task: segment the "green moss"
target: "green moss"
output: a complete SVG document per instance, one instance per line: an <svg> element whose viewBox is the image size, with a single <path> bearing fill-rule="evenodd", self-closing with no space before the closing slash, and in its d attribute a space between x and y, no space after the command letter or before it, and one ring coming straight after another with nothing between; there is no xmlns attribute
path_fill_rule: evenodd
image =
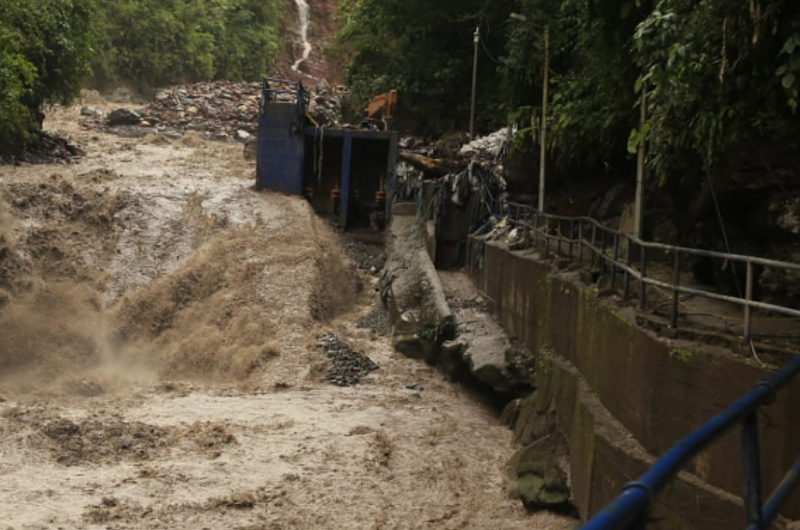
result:
<svg viewBox="0 0 800 530"><path fill-rule="evenodd" d="M677 348L670 351L669 354L670 358L674 361L685 366L689 366L691 364L694 354L692 351L685 348Z"/></svg>

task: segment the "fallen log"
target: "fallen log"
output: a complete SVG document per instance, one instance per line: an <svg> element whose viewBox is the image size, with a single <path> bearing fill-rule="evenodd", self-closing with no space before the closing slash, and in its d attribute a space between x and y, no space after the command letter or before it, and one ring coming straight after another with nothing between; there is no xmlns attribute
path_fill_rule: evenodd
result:
<svg viewBox="0 0 800 530"><path fill-rule="evenodd" d="M448 174L459 172L465 168L467 164L454 160L435 159L415 153L407 152L401 152L399 157L404 160L417 169L432 177L442 177Z"/></svg>

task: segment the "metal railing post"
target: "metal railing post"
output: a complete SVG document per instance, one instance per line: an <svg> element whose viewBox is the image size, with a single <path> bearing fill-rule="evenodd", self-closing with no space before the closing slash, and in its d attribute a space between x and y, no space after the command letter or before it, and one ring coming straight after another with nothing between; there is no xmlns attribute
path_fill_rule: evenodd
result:
<svg viewBox="0 0 800 530"><path fill-rule="evenodd" d="M742 447L743 465L745 480L745 504L747 515L748 525L754 525L758 528L762 528L763 518L761 477L757 409L745 418L742 424Z"/></svg>
<svg viewBox="0 0 800 530"><path fill-rule="evenodd" d="M678 288L680 284L680 277L681 255L679 251L675 250L674 260L673 281L673 293L671 317L671 328L677 328L678 324L679 308L679 292Z"/></svg>
<svg viewBox="0 0 800 530"><path fill-rule="evenodd" d="M544 238L545 247L544 251L544 255L545 259L549 259L550 252L549 245L550 236L549 231L550 225L550 221L549 217L545 217Z"/></svg>
<svg viewBox="0 0 800 530"><path fill-rule="evenodd" d="M538 243L538 233L539 217L539 213L535 212L534 216L533 239L533 245L535 248Z"/></svg>
<svg viewBox="0 0 800 530"><path fill-rule="evenodd" d="M583 222L581 218L578 221L578 242L579 240L578 249L579 254L578 259L579 263L583 263L583 251L584 247L583 228Z"/></svg>
<svg viewBox="0 0 800 530"><path fill-rule="evenodd" d="M646 257L646 247L643 245L641 245L640 250L640 268L641 278L640 282L639 305L641 310L646 309L647 291L647 285L645 281L646 275L647 266Z"/></svg>
<svg viewBox="0 0 800 530"><path fill-rule="evenodd" d="M591 245L591 264L594 268L596 261L597 257L596 244L596 225L592 222Z"/></svg>
<svg viewBox="0 0 800 530"><path fill-rule="evenodd" d="M570 221L569 239L568 246L569 252L569 256L570 260L574 259L573 251L574 247L574 242L573 244L574 236L574 232L575 224L574 219Z"/></svg>
<svg viewBox="0 0 800 530"><path fill-rule="evenodd" d="M751 317L752 310L750 303L753 297L753 265L751 261L747 261L746 272L746 288L744 314L744 340L749 343L751 339L752 333L751 334L752 321Z"/></svg>
<svg viewBox="0 0 800 530"><path fill-rule="evenodd" d="M628 300L630 296L630 286L631 278L630 271L632 264L632 241L626 236L627 247L626 250L626 263L627 267L624 274L624 299Z"/></svg>
<svg viewBox="0 0 800 530"><path fill-rule="evenodd" d="M599 259L600 257L600 268L601 276L604 276L606 271L606 244L607 234L604 229L602 232L602 238Z"/></svg>
<svg viewBox="0 0 800 530"><path fill-rule="evenodd" d="M616 288L617 264L618 259L619 243L619 236L616 232L613 236L613 248L612 252L611 273L611 285L612 289Z"/></svg>
<svg viewBox="0 0 800 530"><path fill-rule="evenodd" d="M561 219L558 219L556 228L557 246L557 255L560 259L563 255L562 248L562 233L561 226L562 228L562 223Z"/></svg>

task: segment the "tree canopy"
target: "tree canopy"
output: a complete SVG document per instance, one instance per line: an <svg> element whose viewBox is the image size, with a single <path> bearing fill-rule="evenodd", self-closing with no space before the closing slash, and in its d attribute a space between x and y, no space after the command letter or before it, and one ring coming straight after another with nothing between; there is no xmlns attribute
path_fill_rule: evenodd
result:
<svg viewBox="0 0 800 530"><path fill-rule="evenodd" d="M48 103L68 103L86 83L105 88L120 83L126 83L140 89L153 88L165 84L216 79L237 80L256 80L269 71L280 45L278 36L282 18L282 2L278 0L0 0L0 151L14 152L37 135L43 121L42 107Z"/></svg>
<svg viewBox="0 0 800 530"><path fill-rule="evenodd" d="M178 82L218 79L237 81L257 79L268 71L279 48L278 35L283 7L280 0L95 0L97 7L95 26L97 50L92 62L94 82L102 86L121 82L135 82L143 87L151 87Z"/></svg>
<svg viewBox="0 0 800 530"><path fill-rule="evenodd" d="M725 154L751 143L777 142L788 147L794 145L800 129L797 113L800 66L800 3L787 0L521 0L498 2L474 0L431 3L413 0L343 0L339 52L350 54L347 78L358 98L393 88L400 89L406 111L419 129L438 131L466 126L470 88L472 31L479 25L484 36L480 52L479 123L485 129L517 121L529 139L537 139L530 120L540 112L545 52L543 35L549 29L551 89L548 148L561 166L577 170L618 167L633 162L629 151L643 135L649 143L648 165L661 181L710 170ZM639 90L646 89L649 120L639 132Z"/></svg>
<svg viewBox="0 0 800 530"><path fill-rule="evenodd" d="M0 23L0 151L12 151L30 139L42 122L41 108L45 103L67 102L77 93L86 74L91 50L90 33L91 10L88 4L83 1L59 0L2 0Z"/></svg>

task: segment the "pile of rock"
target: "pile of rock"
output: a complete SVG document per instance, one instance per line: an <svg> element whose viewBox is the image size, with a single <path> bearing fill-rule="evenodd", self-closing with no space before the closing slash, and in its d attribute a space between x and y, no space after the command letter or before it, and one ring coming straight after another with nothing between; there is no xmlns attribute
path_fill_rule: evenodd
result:
<svg viewBox="0 0 800 530"><path fill-rule="evenodd" d="M175 86L157 90L153 103L137 111L124 108L117 109L108 115L90 107L84 107L81 111L85 128L103 130L113 129L117 134L134 136L155 132L178 134L194 132L211 139L246 141L257 132L260 100L262 87L260 83L214 82ZM321 84L309 91L308 112L319 127L339 127L342 121L342 108L348 94L345 90ZM279 102L296 102L296 90L294 85L275 85L273 97Z"/></svg>
<svg viewBox="0 0 800 530"><path fill-rule="evenodd" d="M235 139L243 141L256 132L257 127L261 87L260 83L241 83L217 82L176 86L156 91L154 102L140 112L142 121L139 125L170 127L182 132L195 131L218 140Z"/></svg>
<svg viewBox="0 0 800 530"><path fill-rule="evenodd" d="M331 365L329 372L322 380L341 387L354 386L360 382L362 378L378 368L377 364L364 354L353 350L349 345L330 333L319 338L318 345L330 361Z"/></svg>

